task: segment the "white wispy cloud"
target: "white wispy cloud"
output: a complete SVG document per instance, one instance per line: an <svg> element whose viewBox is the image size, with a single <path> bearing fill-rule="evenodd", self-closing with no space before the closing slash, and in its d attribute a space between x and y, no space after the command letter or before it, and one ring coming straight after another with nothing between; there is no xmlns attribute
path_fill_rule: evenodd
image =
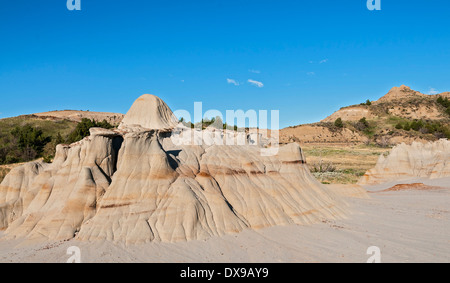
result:
<svg viewBox="0 0 450 283"><path fill-rule="evenodd" d="M311 60L307 62L310 64L323 64L328 62L330 60L326 58L327 59L325 59L318 61L313 61Z"/></svg>
<svg viewBox="0 0 450 283"><path fill-rule="evenodd" d="M248 78L248 82L253 85L259 88L261 88L265 85L263 83L255 80L249 79Z"/></svg>
<svg viewBox="0 0 450 283"><path fill-rule="evenodd" d="M233 79L227 78L227 82L228 84L232 84L236 86L239 86L240 84L240 83Z"/></svg>
<svg viewBox="0 0 450 283"><path fill-rule="evenodd" d="M262 72L259 70L250 69L249 72L257 74L260 74Z"/></svg>
<svg viewBox="0 0 450 283"><path fill-rule="evenodd" d="M307 75L312 76L316 75L315 74L315 72L307 72Z"/></svg>
<svg viewBox="0 0 450 283"><path fill-rule="evenodd" d="M440 93L437 89L433 88L430 87L429 91L428 92L429 95L435 95Z"/></svg>

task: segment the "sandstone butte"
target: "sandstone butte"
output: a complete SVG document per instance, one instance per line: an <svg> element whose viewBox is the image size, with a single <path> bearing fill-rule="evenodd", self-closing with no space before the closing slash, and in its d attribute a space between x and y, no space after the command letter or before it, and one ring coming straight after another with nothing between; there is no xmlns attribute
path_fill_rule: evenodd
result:
<svg viewBox="0 0 450 283"><path fill-rule="evenodd" d="M270 142L259 135L207 128L200 136L200 130L192 129L177 125L177 121L169 107L158 97L151 95L143 95L134 103L118 128L111 130L92 128L89 136L78 142L68 145L58 145L53 163L49 164L39 161L30 162L12 170L0 185L0 229L4 230L5 238L23 238L31 241L76 239L117 241L133 244L155 241L171 242L201 239L237 232L247 229L257 229L276 225L307 224L344 217L347 212L347 206L342 196L320 184L309 172L301 149L298 144L293 143L280 147L276 155L261 154L270 146ZM211 145L210 140L227 138L245 139L245 145ZM172 141L184 135L193 136L205 140L201 145L197 143L178 145Z"/></svg>

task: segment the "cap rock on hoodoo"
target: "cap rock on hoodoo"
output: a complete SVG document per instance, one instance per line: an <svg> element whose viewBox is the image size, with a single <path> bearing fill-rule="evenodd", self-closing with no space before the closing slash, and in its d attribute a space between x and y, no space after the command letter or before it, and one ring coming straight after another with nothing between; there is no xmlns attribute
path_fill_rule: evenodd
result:
<svg viewBox="0 0 450 283"><path fill-rule="evenodd" d="M118 129L123 129L130 127L139 126L143 128L159 130L170 129L176 126L178 122L174 114L164 101L155 95L148 94L144 94L135 101L120 124Z"/></svg>

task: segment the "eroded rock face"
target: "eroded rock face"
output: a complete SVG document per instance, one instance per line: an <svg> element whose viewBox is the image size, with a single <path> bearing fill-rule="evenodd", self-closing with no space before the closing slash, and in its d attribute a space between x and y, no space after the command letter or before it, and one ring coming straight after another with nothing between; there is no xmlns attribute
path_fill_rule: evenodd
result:
<svg viewBox="0 0 450 283"><path fill-rule="evenodd" d="M39 174L43 172L47 164L40 162L31 162L14 169L6 176L0 186L0 229L5 229L12 222L22 215L23 207L27 207L28 205L34 197L36 192L29 189Z"/></svg>
<svg viewBox="0 0 450 283"><path fill-rule="evenodd" d="M233 137L240 138L245 135L246 144L240 145L223 145L194 142L178 144L175 135L187 132L198 137L198 131L186 128L169 132L162 130L150 130L134 124L117 130L91 129L91 135L80 142L67 146L59 145L53 164L29 163L11 172L0 186L0 223L6 230L6 236L59 240L68 239L121 241L130 244L152 241L170 242L199 239L238 232L244 229L256 229L276 225L313 223L318 221L340 217L344 214L345 205L341 198L325 188L310 174L301 150L297 144L290 144L276 150L276 155L262 154L267 144L254 135L219 131L219 138ZM209 142L216 130L207 130L201 138Z"/></svg>
<svg viewBox="0 0 450 283"><path fill-rule="evenodd" d="M428 178L432 179L450 177L450 140L442 139L432 143L430 142L425 144L414 142L410 145L402 144L393 148L390 154L386 157L381 155L375 167L367 172L358 183L364 185L373 185L391 181L404 180L415 178Z"/></svg>
<svg viewBox="0 0 450 283"><path fill-rule="evenodd" d="M50 164L34 163L39 169L23 175L23 180L28 180L28 184L15 188L19 197L17 202L22 201L22 207L14 212L14 221L9 221L9 226L6 232L11 235L21 237L36 238L44 236L50 239L72 239L83 223L95 215L98 201L110 185L112 175L115 171L115 165L117 157L116 143L120 141L121 137L94 135L70 146L58 146L54 163ZM17 184L21 177L12 175L0 185L0 193L13 187L11 184ZM15 171L30 172L18 166ZM31 164L24 164L25 169Z"/></svg>

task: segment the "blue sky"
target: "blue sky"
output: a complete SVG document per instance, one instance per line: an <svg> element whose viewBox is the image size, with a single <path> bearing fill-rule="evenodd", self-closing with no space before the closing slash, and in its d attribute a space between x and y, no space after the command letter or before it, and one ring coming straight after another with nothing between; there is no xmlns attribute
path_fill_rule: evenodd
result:
<svg viewBox="0 0 450 283"><path fill-rule="evenodd" d="M203 101L203 109L234 110L279 110L281 127L319 121L341 107L379 98L392 87L405 84L424 93L450 91L450 0L381 0L382 11L368 11L365 0L277 0L209 0L169 1L135 0L131 1L81 0L82 11L68 11L65 0L40 1L26 0L0 0L0 118L45 111L69 109L125 113L137 97L145 93L159 95L173 110L185 109L193 113L194 102Z"/></svg>

